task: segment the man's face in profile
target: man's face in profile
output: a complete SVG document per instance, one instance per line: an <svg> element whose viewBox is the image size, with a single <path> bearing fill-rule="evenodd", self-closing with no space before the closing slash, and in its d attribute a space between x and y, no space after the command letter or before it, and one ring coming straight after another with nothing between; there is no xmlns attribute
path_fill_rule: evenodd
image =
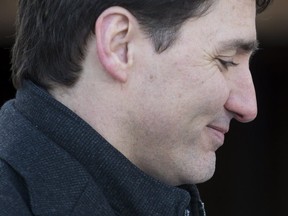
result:
<svg viewBox="0 0 288 216"><path fill-rule="evenodd" d="M249 122L257 116L257 107L253 83L249 68L249 58L257 45L256 41L255 20L256 12L255 1L249 0L220 0L215 2L208 12L201 17L188 20L181 28L177 41L167 50L160 54L155 53L154 48L149 39L144 40L141 58L134 60L142 64L139 70L139 78L135 92L131 97L135 102L135 111L130 113L132 125L131 132L142 144L137 153L138 163L141 169L153 176L169 184L176 185L188 183L197 183L205 181L212 177L215 169L215 151L223 144L225 134L229 129L230 121L234 118L241 122Z"/></svg>

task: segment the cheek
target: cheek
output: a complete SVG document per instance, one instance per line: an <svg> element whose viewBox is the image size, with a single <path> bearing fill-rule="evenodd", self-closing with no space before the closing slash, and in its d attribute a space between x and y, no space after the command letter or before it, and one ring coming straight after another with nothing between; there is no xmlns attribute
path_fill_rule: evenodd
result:
<svg viewBox="0 0 288 216"><path fill-rule="evenodd" d="M223 75L219 72L217 73L216 73L210 78L205 81L201 87L199 91L199 100L201 100L203 105L207 107L207 109L212 109L217 110L222 108L226 102L228 98L230 93L227 81Z"/></svg>
<svg viewBox="0 0 288 216"><path fill-rule="evenodd" d="M168 130L167 126L170 125L178 120L183 122L182 118L186 118L190 120L200 115L202 116L209 115L219 109L222 108L228 98L229 92L225 78L215 65L211 65L211 63L198 60L194 55L194 60L191 55L187 55L182 58L171 58L152 60L148 70L143 71L143 78L140 85L142 90L136 94L137 102L134 107L134 108L138 107L142 114L143 123L146 122L146 125L159 125L164 126L163 130ZM170 62L166 59L171 60Z"/></svg>
<svg viewBox="0 0 288 216"><path fill-rule="evenodd" d="M212 71L208 72L203 70L202 76L199 76L195 83L185 83L186 88L185 92L186 110L182 110L194 118L200 118L205 121L210 120L215 117L215 115L222 111L223 111L225 104L229 97L230 92L229 88L228 83L223 74L218 71Z"/></svg>

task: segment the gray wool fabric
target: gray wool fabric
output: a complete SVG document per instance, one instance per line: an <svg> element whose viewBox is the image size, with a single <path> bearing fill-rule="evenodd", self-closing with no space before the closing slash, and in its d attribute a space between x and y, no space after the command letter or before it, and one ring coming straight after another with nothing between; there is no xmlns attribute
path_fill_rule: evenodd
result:
<svg viewBox="0 0 288 216"><path fill-rule="evenodd" d="M0 216L107 216L176 216L180 215L201 216L205 214L196 186L190 185L179 187L168 186L147 175L135 166L85 122L74 113L57 101L43 89L29 81L25 81L24 85L17 93L16 98L8 102L1 108L0 115Z"/></svg>

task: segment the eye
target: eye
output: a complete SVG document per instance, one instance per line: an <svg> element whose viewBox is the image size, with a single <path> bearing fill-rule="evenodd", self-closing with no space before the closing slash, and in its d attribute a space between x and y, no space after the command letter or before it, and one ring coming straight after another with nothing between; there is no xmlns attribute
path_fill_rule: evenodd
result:
<svg viewBox="0 0 288 216"><path fill-rule="evenodd" d="M226 70L230 67L235 67L239 65L239 64L232 61L227 61L219 58L217 59L220 63Z"/></svg>

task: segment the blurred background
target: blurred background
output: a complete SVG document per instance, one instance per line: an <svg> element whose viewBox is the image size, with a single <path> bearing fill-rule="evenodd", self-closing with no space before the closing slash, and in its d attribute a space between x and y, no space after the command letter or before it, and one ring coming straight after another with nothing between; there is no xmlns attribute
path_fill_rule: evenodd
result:
<svg viewBox="0 0 288 216"><path fill-rule="evenodd" d="M286 63L288 63L288 0L274 0L273 4L257 18L258 34L261 49L254 57L251 64L251 69L256 88L259 111L258 117L254 122L247 124L240 124L232 121L231 129L224 144L217 152L217 168L214 177L208 182L198 185L209 216L229 216L284 216L288 215L288 141L288 87L288 71ZM16 10L16 0L0 0L0 106L7 100L13 97L15 92L10 79L10 51L14 38L14 22Z"/></svg>

